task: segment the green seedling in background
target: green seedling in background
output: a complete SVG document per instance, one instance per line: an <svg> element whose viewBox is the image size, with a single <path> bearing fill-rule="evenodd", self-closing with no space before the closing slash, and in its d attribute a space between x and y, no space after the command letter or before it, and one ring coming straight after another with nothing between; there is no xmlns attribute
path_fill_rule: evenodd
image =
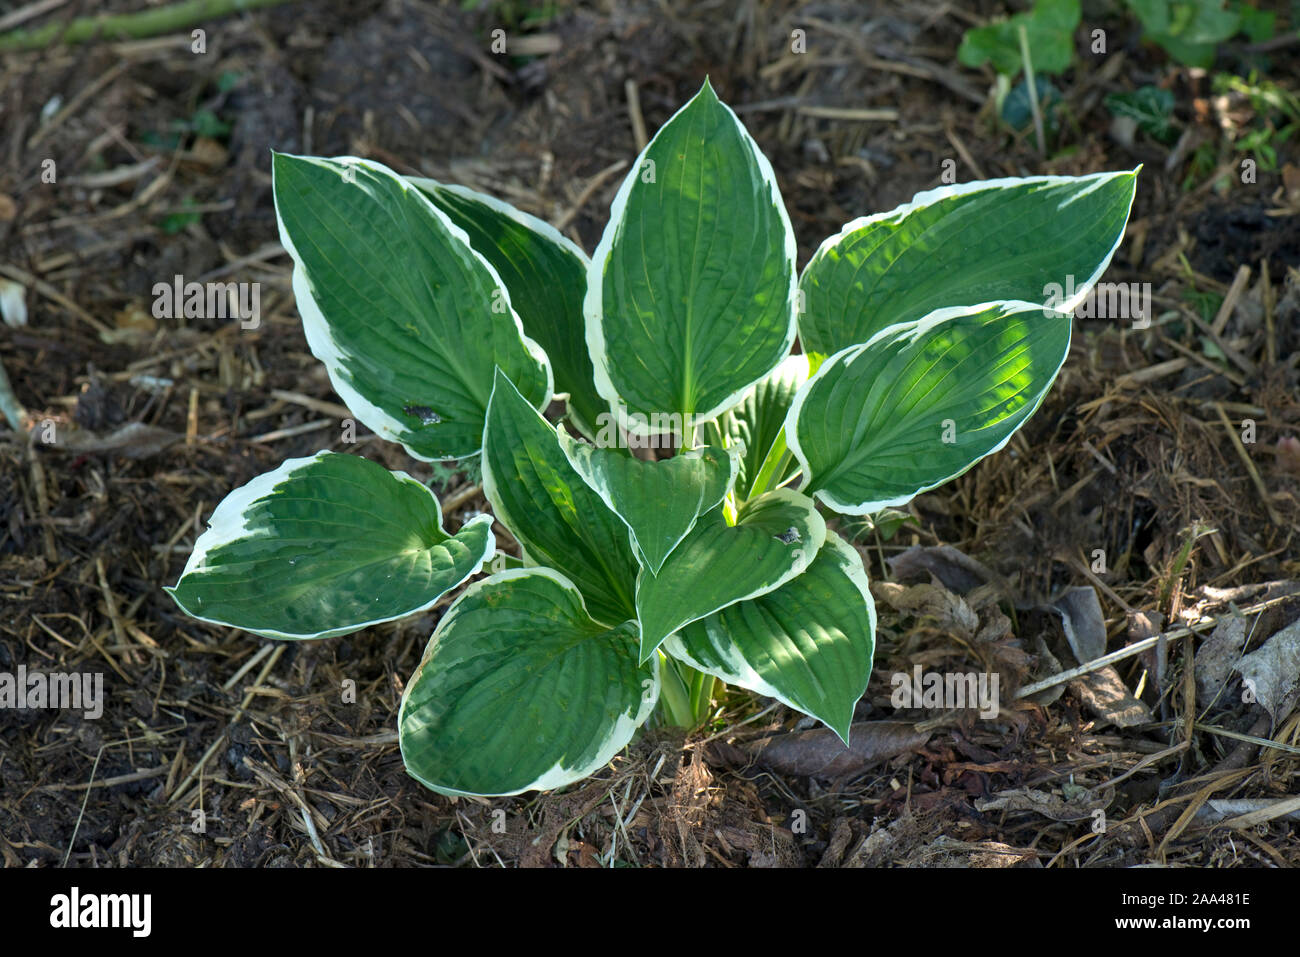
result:
<svg viewBox="0 0 1300 957"><path fill-rule="evenodd" d="M1080 0L1036 0L1031 11L967 31L958 50L958 59L964 65L977 68L988 61L999 74L1014 80L1024 68L1019 37L1020 27L1024 29L1032 52L1033 68L1037 73L1058 75L1069 69L1074 57L1073 35L1081 20Z"/></svg>
<svg viewBox="0 0 1300 957"><path fill-rule="evenodd" d="M1034 122L1040 153L1045 152L1045 134L1056 130L1055 106L1063 99L1060 92L1044 75L1059 75L1069 68L1074 58L1073 35L1081 20L1080 0L1036 0L1032 10L966 32L958 51L958 60L966 66L977 67L990 62L997 74L995 107L1001 119L1013 129L1020 130ZM1023 72L1025 77L1013 86L1013 81Z"/></svg>
<svg viewBox="0 0 1300 957"><path fill-rule="evenodd" d="M1132 92L1109 94L1105 99L1105 105L1114 116L1132 118L1144 133L1163 143L1168 143L1177 137L1173 124L1174 95L1170 91L1151 85L1145 85Z"/></svg>
<svg viewBox="0 0 1300 957"><path fill-rule="evenodd" d="M1259 43L1272 38L1275 28L1275 14L1271 11L1260 10L1250 4L1225 0L1128 0L1128 6L1142 23L1145 38L1159 45L1183 65L1204 68L1212 67L1222 43L1241 31L1251 43Z"/></svg>

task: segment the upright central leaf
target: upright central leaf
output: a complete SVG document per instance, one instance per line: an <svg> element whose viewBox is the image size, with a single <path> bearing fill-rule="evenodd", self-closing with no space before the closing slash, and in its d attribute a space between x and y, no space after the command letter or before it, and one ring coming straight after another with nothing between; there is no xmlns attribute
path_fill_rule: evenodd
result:
<svg viewBox="0 0 1300 957"><path fill-rule="evenodd" d="M482 463L484 492L497 518L516 537L532 562L562 568L581 592L592 617L611 626L635 617L634 590L638 565L630 544L627 528L569 464L555 432L502 373L498 372L487 415Z"/></svg>
<svg viewBox="0 0 1300 957"><path fill-rule="evenodd" d="M699 93L660 129L625 180L614 201L609 222L591 264L584 307L587 339L593 360L597 388L627 429L641 435L672 431L689 424L688 415L703 423L736 403L747 388L768 373L789 352L795 333L795 242L771 167L732 111L718 100L707 81Z"/></svg>
<svg viewBox="0 0 1300 957"><path fill-rule="evenodd" d="M562 431L557 434L569 463L613 511L627 524L638 552L652 573L658 573L665 559L694 526L698 517L721 504L737 472L737 455L722 448L707 447L683 452L663 461L643 461L620 450L598 448L573 439Z"/></svg>
<svg viewBox="0 0 1300 957"><path fill-rule="evenodd" d="M788 356L767 376L753 387L726 419L727 432L732 442L743 447L735 489L737 497L742 500L750 496L754 483L770 454L776 456L769 488L777 487L794 473L797 467L789 456L784 457L790 461L781 463L781 453L787 448L784 442L778 443L787 413L800 387L808 380L810 373L809 357L801 354Z"/></svg>
<svg viewBox="0 0 1300 957"><path fill-rule="evenodd" d="M640 655L644 662L668 636L683 626L743 600L767 594L804 572L826 541L826 524L809 498L787 489L778 489L744 503L738 511L736 526L727 525L720 508L701 517L691 532L668 557L657 576L643 567L637 579L636 604L640 629Z"/></svg>

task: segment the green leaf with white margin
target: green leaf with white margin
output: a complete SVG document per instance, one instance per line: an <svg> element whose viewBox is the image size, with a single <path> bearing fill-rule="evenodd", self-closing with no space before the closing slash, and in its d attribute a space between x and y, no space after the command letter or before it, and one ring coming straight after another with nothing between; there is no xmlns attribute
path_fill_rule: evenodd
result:
<svg viewBox="0 0 1300 957"><path fill-rule="evenodd" d="M872 666L876 613L860 554L831 531L807 571L766 595L736 604L687 626L666 640L662 649L669 655L726 682L774 698L825 723L847 744L855 705L866 689Z"/></svg>
<svg viewBox="0 0 1300 957"><path fill-rule="evenodd" d="M752 485L779 436L790 406L798 390L809 379L809 357L805 355L791 355L749 391L741 403L728 414L727 432L730 442L744 442L744 449L735 488L737 498L743 500L749 496ZM792 460L773 478L772 487L778 486L796 470L797 464Z"/></svg>
<svg viewBox="0 0 1300 957"><path fill-rule="evenodd" d="M657 576L643 567L637 581L636 604L641 631L639 652L643 661L650 657L667 636L687 625L735 603L769 593L804 572L825 542L827 532L825 522L809 498L788 489L777 489L740 505L735 526L728 526L720 508L706 514L667 559Z"/></svg>
<svg viewBox="0 0 1300 957"><path fill-rule="evenodd" d="M598 448L569 436L562 429L556 432L565 456L583 480L628 527L634 547L652 573L658 573L666 557L693 528L698 517L720 505L736 476L737 456L723 448L706 447L690 450L661 461L643 461L620 449Z"/></svg>
<svg viewBox="0 0 1300 957"><path fill-rule="evenodd" d="M659 694L658 660L637 664L635 623L627 621L611 629L590 619L578 589L561 574L545 567L503 571L471 586L443 616L403 696L398 721L400 746L407 772L429 788L446 795L501 796L562 787L598 771L627 745L636 729L650 716Z"/></svg>
<svg viewBox="0 0 1300 957"><path fill-rule="evenodd" d="M1000 449L1039 406L1066 357L1070 344L1071 318L1022 301L938 310L920 321L886 329L864 345L847 348L828 359L798 394L787 418L785 434L806 478L800 491L815 495L831 508L845 514L864 514L900 504L965 472L980 459Z"/></svg>
<svg viewBox="0 0 1300 957"><path fill-rule="evenodd" d="M1000 179L947 186L918 194L912 201L892 211L854 220L820 246L799 280L803 298L799 330L804 351L825 356L865 342L882 329L903 322L916 321L938 309L1000 301L1048 302L1061 312L1072 312L1102 275L1122 239L1135 193L1137 170L1076 177L1054 176Z"/></svg>
<svg viewBox="0 0 1300 957"><path fill-rule="evenodd" d="M357 418L379 435L401 443L413 456L427 461L470 456L480 450L483 421L496 366L506 371L533 405L544 409L552 395L551 369L541 347L525 335L505 284L492 265L471 247L468 236L420 191L380 164L354 158L329 159L273 154L273 188L281 241L294 260L293 287L310 349L325 364L334 388Z"/></svg>
<svg viewBox="0 0 1300 957"><path fill-rule="evenodd" d="M771 166L733 112L719 101L707 80L699 93L665 124L646 147L614 198L610 220L592 260L585 298L586 335L598 390L627 430L643 436L706 422L736 403L747 388L768 373L789 351L794 339L795 241ZM677 426L656 425L656 416L680 418Z"/></svg>
<svg viewBox="0 0 1300 957"><path fill-rule="evenodd" d="M525 333L543 347L552 365L555 392L568 394L567 406L575 423L587 434L594 436L601 414L608 411L595 389L592 364L585 342L583 304L589 259L581 249L550 224L499 199L461 186L444 184L431 179L407 177L409 182L421 190L468 235L472 247L489 261L506 284Z"/></svg>
<svg viewBox="0 0 1300 957"><path fill-rule="evenodd" d="M279 639L322 638L345 634L429 609L440 597L480 571L496 551L490 516L476 516L452 536L443 531L440 504L428 488L402 472L390 472L374 462L355 456L322 451L311 457L292 459L229 494L212 513L208 529L200 536L176 586L165 589L186 613L197 619Z"/></svg>
<svg viewBox="0 0 1300 957"><path fill-rule="evenodd" d="M531 563L562 568L583 594L592 617L611 626L635 617L634 593L638 564L630 543L627 527L569 464L555 431L504 375L498 371L487 415L482 463L484 492L497 518L517 538Z"/></svg>

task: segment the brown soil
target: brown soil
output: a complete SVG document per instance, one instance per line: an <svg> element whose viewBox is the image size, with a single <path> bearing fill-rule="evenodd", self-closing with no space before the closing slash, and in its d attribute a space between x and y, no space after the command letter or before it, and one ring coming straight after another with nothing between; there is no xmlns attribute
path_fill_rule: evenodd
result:
<svg viewBox="0 0 1300 957"><path fill-rule="evenodd" d="M1300 714L1273 721L1232 682L1215 703L1194 700L1190 654L1209 632L1119 663L1118 677L1150 710L1150 721L1125 727L1089 708L1079 684L1011 703L996 720L890 708L891 673L1001 668L1015 687L1041 678L1051 657L1071 667L1059 618L1040 609L1069 586L1095 586L1114 651L1159 615L1155 629L1255 604L1249 649L1299 617L1300 458L1286 441L1300 432L1300 180L1292 142L1276 142L1279 169L1239 183L1236 141L1257 118L1241 98L1219 98L1120 22L1103 21L1114 46L1103 59L1080 43L1078 65L1061 79L1065 122L1041 159L1032 134L1010 135L983 105L992 75L954 66L962 31L998 11L1000 3L649 2L560 4L539 22L524 21L527 5L330 0L235 17L207 26L207 53L192 54L188 37L4 56L0 64L0 272L28 286L29 324L0 330L0 357L35 432L0 431L0 669L103 670L109 698L101 721L42 711L6 711L0 722L0 854L7 866L313 865L1066 866L1163 862L1263 867L1300 863L1300 838L1281 819L1213 826L1180 814L1211 799L1275 800L1300 791ZM624 81L633 80L651 133L708 77L747 124L774 165L799 240L800 264L849 218L890 208L939 183L943 160L958 160L959 180L1145 166L1128 237L1106 278L1154 284L1157 319L1151 329L1081 318L1065 369L1040 411L1004 451L910 508L915 520L887 540L853 527L874 580L896 579L886 562L913 545L950 545L992 570L996 585L926 593L981 624L967 636L944 613L910 611L900 592L881 585L877 667L858 720L908 719L921 742L830 777L777 770L752 757L754 741L808 724L743 692L730 692L716 722L688 740L651 733L601 774L562 793L488 801L442 799L405 775L394 734L397 704L440 610L331 641L280 644L188 619L160 589L174 582L206 517L229 491L290 457L340 447L342 408L302 336L270 202L269 150L355 155L492 192L556 223L592 250L626 162L637 152ZM262 325L151 317L152 285L177 275L262 282ZM1157 81L1176 91L1186 150L1113 137L1103 95ZM474 477L416 462L363 431L354 450L455 494L473 490ZM523 57L489 55L489 31L498 25L553 52ZM896 108L896 120L824 119L802 107ZM1280 50L1268 78L1295 92L1297 61ZM1250 270L1222 323L1215 315L1240 269ZM1223 177L1188 177L1195 147ZM789 54L794 28L807 29L808 54ZM1238 444L1242 419L1255 422L1254 443ZM487 505L471 493L452 517ZM56 163L56 184L41 182L44 160ZM356 703L341 701L343 680L355 681Z"/></svg>

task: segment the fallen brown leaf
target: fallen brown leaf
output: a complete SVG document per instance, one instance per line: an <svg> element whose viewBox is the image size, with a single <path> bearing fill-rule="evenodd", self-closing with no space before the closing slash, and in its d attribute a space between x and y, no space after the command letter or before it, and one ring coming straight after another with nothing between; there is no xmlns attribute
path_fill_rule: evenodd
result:
<svg viewBox="0 0 1300 957"><path fill-rule="evenodd" d="M850 727L850 747L845 746L835 733L827 729L817 729L805 732L780 734L744 745L742 750L767 768L778 773L825 778L833 778L856 773L901 754L919 749L929 740L930 733L917 731L911 722L858 722Z"/></svg>
<svg viewBox="0 0 1300 957"><path fill-rule="evenodd" d="M1270 637L1258 650L1243 657L1235 668L1252 689L1258 701L1272 717L1275 726L1286 718L1295 707L1300 696L1300 619Z"/></svg>

